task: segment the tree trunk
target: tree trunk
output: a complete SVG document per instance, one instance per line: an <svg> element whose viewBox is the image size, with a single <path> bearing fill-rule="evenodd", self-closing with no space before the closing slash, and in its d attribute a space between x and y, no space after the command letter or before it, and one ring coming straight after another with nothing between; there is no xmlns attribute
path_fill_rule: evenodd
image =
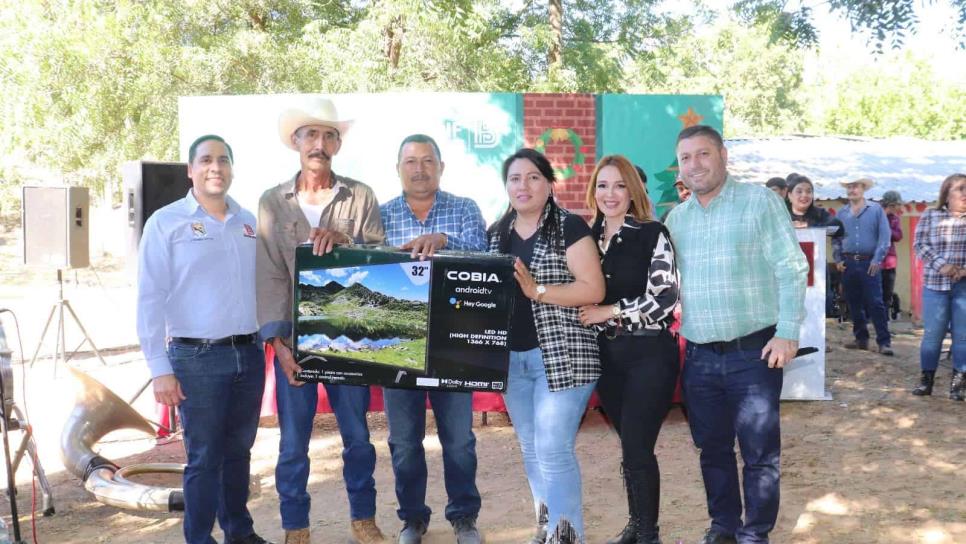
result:
<svg viewBox="0 0 966 544"><path fill-rule="evenodd" d="M549 22L551 30L551 42L548 57L548 65L552 66L561 62L562 39L562 15L563 9L562 4L562 0L549 0Z"/></svg>

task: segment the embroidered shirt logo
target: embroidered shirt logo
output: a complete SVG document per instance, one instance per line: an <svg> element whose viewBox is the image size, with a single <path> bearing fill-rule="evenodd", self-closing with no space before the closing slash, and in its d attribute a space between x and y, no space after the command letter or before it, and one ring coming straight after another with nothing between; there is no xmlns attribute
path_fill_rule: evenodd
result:
<svg viewBox="0 0 966 544"><path fill-rule="evenodd" d="M191 224L191 229L193 234L195 238L200 238L205 237L207 233L204 224L201 222L195 222Z"/></svg>
<svg viewBox="0 0 966 544"><path fill-rule="evenodd" d="M243 224L244 231L244 235L245 237L254 238L256 237L255 232L253 227L247 224Z"/></svg>

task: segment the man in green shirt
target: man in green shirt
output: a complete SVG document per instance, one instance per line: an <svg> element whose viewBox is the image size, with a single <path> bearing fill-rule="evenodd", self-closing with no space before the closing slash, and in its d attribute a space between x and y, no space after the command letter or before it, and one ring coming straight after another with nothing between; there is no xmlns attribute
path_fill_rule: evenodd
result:
<svg viewBox="0 0 966 544"><path fill-rule="evenodd" d="M673 209L665 222L674 242L681 276L682 334L688 340L683 379L692 437L699 450L711 524L700 544L765 543L777 519L779 503L780 424L779 404L783 375L782 367L795 356L804 309L807 262L794 233L786 206L772 191L755 185L737 183L727 174L727 150L718 131L698 124L679 133L676 151L681 174L693 196ZM734 445L736 436L743 459L744 521Z"/></svg>

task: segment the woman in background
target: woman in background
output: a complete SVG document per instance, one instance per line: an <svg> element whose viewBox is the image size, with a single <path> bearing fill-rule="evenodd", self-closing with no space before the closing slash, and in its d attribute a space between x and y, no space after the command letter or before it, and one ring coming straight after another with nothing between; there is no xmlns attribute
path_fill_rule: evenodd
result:
<svg viewBox="0 0 966 544"><path fill-rule="evenodd" d="M797 175L788 181L788 189L786 201L795 228L826 227L838 227L829 234L836 237L844 234L841 222L824 209L814 204L814 185L807 176Z"/></svg>
<svg viewBox="0 0 966 544"><path fill-rule="evenodd" d="M884 192L880 204L886 213L891 233L891 243L881 266L883 294L883 302L886 309L886 315L889 319L893 314L894 302L893 302L897 263L896 242L901 241L903 237L900 220L901 208L903 203L899 192L892 190Z"/></svg>
<svg viewBox="0 0 966 544"><path fill-rule="evenodd" d="M788 191L786 202L795 228L825 227L829 236L838 237L844 235L844 228L841 222L825 209L819 207L814 204L814 186L808 177L798 174L791 174L788 178ZM845 305L836 305L835 287L840 281L840 274L830 263L826 268L826 316L837 315Z"/></svg>
<svg viewBox="0 0 966 544"><path fill-rule="evenodd" d="M924 333L921 341L920 352L921 379L913 394L919 396L931 395L943 341L951 324L953 369L950 386L949 397L953 400L962 402L966 396L966 308L966 210L966 174L953 174L943 181L936 207L927 211L919 219L914 238L914 250L923 263L924 275L922 298Z"/></svg>

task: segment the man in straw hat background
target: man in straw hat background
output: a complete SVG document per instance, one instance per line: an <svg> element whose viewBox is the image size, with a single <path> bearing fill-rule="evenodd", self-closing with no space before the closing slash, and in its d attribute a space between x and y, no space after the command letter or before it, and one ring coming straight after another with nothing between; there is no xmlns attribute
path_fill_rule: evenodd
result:
<svg viewBox="0 0 966 544"><path fill-rule="evenodd" d="M310 544L309 521L310 497L306 489L309 471L308 449L318 397L318 386L295 381L294 374L301 369L292 356L294 249L301 243L312 240L316 254L328 253L337 244L363 243L380 244L384 242L384 231L375 194L366 184L333 173L332 162L352 121L340 119L333 103L329 99L314 98L302 107L284 111L279 117L279 135L284 145L299 153L301 169L293 177L266 191L259 202L257 261L257 310L261 337L275 349L276 394L281 441L276 471L276 487L279 494L281 518L287 544ZM349 499L351 523L351 542L365 544L385 542L385 538L375 523L376 491L373 476L377 454L370 441L366 415L370 399L368 387L325 384L329 402L335 414L343 443L343 475Z"/></svg>
<svg viewBox="0 0 966 544"><path fill-rule="evenodd" d="M837 267L843 274L842 280L843 288L853 322L854 340L844 346L849 349L869 349L869 334L866 320L871 319L875 327L878 352L892 357L891 338L887 325L886 312L882 297L882 281L881 266L891 242L891 232L885 212L878 204L865 200L864 193L875 184L871 179L861 178L853 181L840 183L846 188L848 203L839 210L837 217L844 225L844 237L833 238L833 255Z"/></svg>

